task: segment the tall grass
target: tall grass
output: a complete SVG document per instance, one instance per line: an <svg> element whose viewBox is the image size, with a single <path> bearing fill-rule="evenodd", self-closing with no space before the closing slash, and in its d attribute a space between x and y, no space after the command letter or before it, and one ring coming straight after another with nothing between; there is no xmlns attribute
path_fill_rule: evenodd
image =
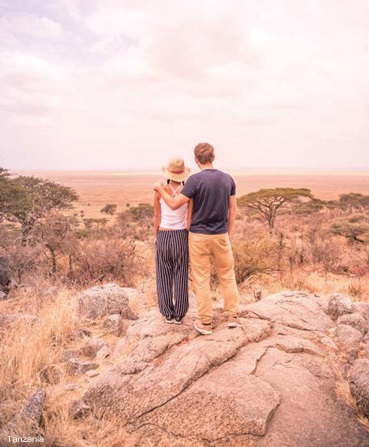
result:
<svg viewBox="0 0 369 447"><path fill-rule="evenodd" d="M15 293L11 300L0 303L0 314L11 316L20 304L34 313L14 320L4 328L0 346L0 430L17 415L31 395L41 386L46 391L46 399L43 407L42 426L45 447L107 447L134 446L134 436L128 435L123 428L119 427L119 422L98 420L89 415L82 420L74 419L71 410L71 405L74 400L79 400L89 386L89 379L85 376L76 377L68 375L65 364L60 361L61 352L65 349L79 349L86 341L73 338L73 331L82 325L77 313L77 290L59 289L51 296L39 293L39 288L33 288L25 292ZM20 436L34 436L32 429L18 425L14 434ZM89 324L91 329L101 332L100 321ZM133 297L133 304L139 298ZM72 383L73 387L68 388Z"/></svg>
<svg viewBox="0 0 369 447"><path fill-rule="evenodd" d="M63 369L59 364L60 351L67 345L70 335L77 325L75 308L76 304L71 298L70 292L64 290L60 292L41 307L35 315L23 315L18 317L4 316L8 322L5 328L0 347L0 421L8 421L39 386L47 387L55 384L63 380L64 373ZM31 292L28 297L31 302L37 299ZM35 309L40 306L33 303ZM22 296L23 303L26 298Z"/></svg>

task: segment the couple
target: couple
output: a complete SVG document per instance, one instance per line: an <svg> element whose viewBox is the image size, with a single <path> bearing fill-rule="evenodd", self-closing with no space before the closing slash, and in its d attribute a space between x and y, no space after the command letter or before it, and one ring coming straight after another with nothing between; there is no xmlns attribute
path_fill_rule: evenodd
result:
<svg viewBox="0 0 369 447"><path fill-rule="evenodd" d="M189 177L185 184L189 172L182 159L173 159L165 170L164 175L168 184L155 183L154 216L154 228L157 236L156 247L156 267L159 308L167 323L180 324L188 309L188 252L190 260L193 281L197 302L198 319L194 322L195 330L204 335L212 334L212 305L210 289L210 273L212 256L224 298L225 308L228 315L228 327L233 328L241 325L238 317L239 295L235 279L233 255L230 240L234 224L236 211L236 189L234 181L228 174L213 168L214 147L207 143L199 143L194 150L195 160L201 171ZM174 285L174 303L172 296L173 283Z"/></svg>

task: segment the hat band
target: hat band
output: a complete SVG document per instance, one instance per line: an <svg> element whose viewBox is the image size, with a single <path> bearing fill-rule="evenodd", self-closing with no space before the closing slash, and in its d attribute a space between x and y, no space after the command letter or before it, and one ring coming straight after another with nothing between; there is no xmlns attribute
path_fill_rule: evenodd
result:
<svg viewBox="0 0 369 447"><path fill-rule="evenodd" d="M174 174L180 174L184 172L184 170L170 170L172 171L168 171Z"/></svg>

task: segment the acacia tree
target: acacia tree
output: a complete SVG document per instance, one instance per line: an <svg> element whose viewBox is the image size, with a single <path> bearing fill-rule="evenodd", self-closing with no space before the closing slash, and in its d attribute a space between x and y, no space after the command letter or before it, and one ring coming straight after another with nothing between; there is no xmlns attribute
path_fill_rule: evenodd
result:
<svg viewBox="0 0 369 447"><path fill-rule="evenodd" d="M274 229L277 216L288 212L287 205L293 203L301 203L303 197L310 200L313 199L310 189L301 188L297 189L291 188L276 188L272 189L264 189L241 196L238 200L238 205L241 207L245 207L252 210L264 221L268 224L270 233L272 233Z"/></svg>
<svg viewBox="0 0 369 447"><path fill-rule="evenodd" d="M154 216L154 206L148 203L139 203L137 207L131 207L127 210L124 213L128 216L134 221L139 222L151 222Z"/></svg>
<svg viewBox="0 0 369 447"><path fill-rule="evenodd" d="M72 208L72 203L79 198L75 191L71 188L56 183L52 181L39 178L32 176L10 176L6 170L2 169L0 172L0 220L4 219L8 221L20 224L22 235L22 245L26 245L29 233L33 229L36 222L43 218L51 211L60 211Z"/></svg>
<svg viewBox="0 0 369 447"><path fill-rule="evenodd" d="M357 212L362 212L369 209L369 195L364 195L360 193L348 193L346 194L341 194L338 200L328 202L330 208L337 208L341 210L346 211L350 213Z"/></svg>
<svg viewBox="0 0 369 447"><path fill-rule="evenodd" d="M318 213L325 208L326 204L326 202L317 198L313 197L310 199L312 200L300 202L294 205L293 208L293 212L297 214L307 216Z"/></svg>
<svg viewBox="0 0 369 447"><path fill-rule="evenodd" d="M112 216L116 211L117 207L117 205L115 204L107 204L99 211L102 213L108 214Z"/></svg>
<svg viewBox="0 0 369 447"><path fill-rule="evenodd" d="M66 216L58 212L52 211L36 223L33 231L32 232L32 237L47 249L50 256L51 264L51 271L54 276L57 272L57 258L59 254L68 255L69 263L69 275L71 275L73 267L72 258L78 247L78 243L75 230L78 226L78 220L74 217Z"/></svg>
<svg viewBox="0 0 369 447"><path fill-rule="evenodd" d="M11 209L13 202L21 200L22 192L20 186L14 182L14 178L12 177L9 171L1 167L0 168L0 222L2 222L7 215L7 211Z"/></svg>
<svg viewBox="0 0 369 447"><path fill-rule="evenodd" d="M6 189L8 185L9 175L10 177L9 171L1 167L0 168L0 203L2 203L5 199L5 195Z"/></svg>
<svg viewBox="0 0 369 447"><path fill-rule="evenodd" d="M364 244L369 242L369 215L358 214L353 216L338 218L330 225L330 230L333 234L342 236L346 238L351 242L358 242Z"/></svg>

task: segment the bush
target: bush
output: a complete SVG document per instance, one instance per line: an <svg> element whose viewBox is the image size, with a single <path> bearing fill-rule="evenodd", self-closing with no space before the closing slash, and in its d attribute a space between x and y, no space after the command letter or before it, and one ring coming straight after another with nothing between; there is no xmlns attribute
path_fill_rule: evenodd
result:
<svg viewBox="0 0 369 447"><path fill-rule="evenodd" d="M237 283L239 284L251 278L266 274L271 274L277 271L278 267L277 254L277 244L265 234L259 234L252 237L243 238L234 243L235 274Z"/></svg>
<svg viewBox="0 0 369 447"><path fill-rule="evenodd" d="M102 281L118 280L127 286L132 286L139 266L138 261L138 257L136 254L136 246L134 242L112 237L107 237L99 240L92 238L86 238L80 242L78 251L75 262L74 269L70 276L71 280L83 286Z"/></svg>
<svg viewBox="0 0 369 447"><path fill-rule="evenodd" d="M40 245L32 246L23 246L18 243L4 253L8 261L9 269L11 272L11 276L15 279L17 283L20 283L26 279L30 275L38 274L42 275L42 271L44 270L46 258L43 255L43 251Z"/></svg>
<svg viewBox="0 0 369 447"><path fill-rule="evenodd" d="M137 207L131 207L123 213L126 214L132 220L138 222L148 221L152 222L153 221L154 213L154 209L153 205L146 203L139 203Z"/></svg>

